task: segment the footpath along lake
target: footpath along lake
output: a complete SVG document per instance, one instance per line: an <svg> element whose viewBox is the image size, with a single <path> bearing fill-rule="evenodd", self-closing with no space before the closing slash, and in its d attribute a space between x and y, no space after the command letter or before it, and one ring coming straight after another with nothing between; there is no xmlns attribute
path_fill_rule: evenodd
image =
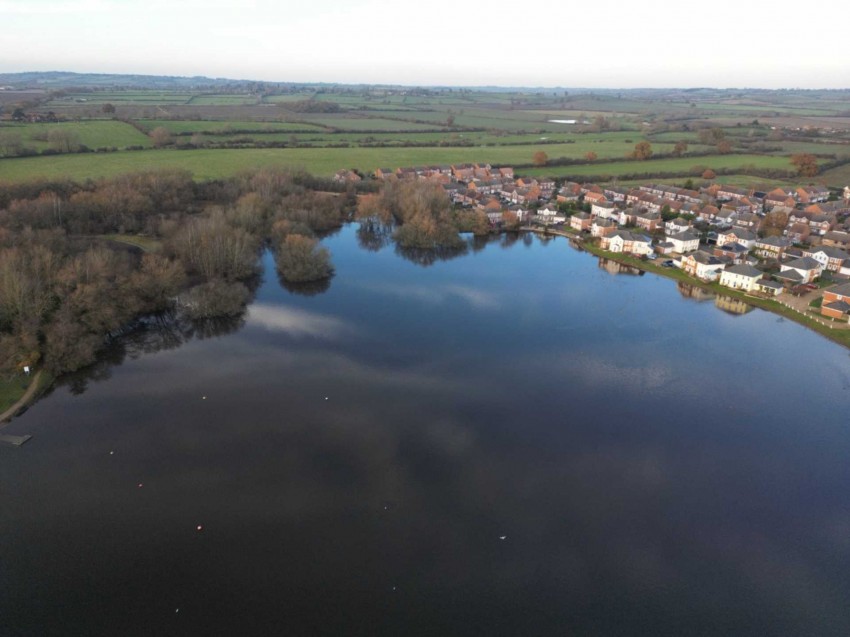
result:
<svg viewBox="0 0 850 637"><path fill-rule="evenodd" d="M502 236L449 260L399 253L350 225L325 240L338 272L328 287L295 294L280 285L269 254L263 281L243 320L182 327L162 321L114 348L93 369L66 379L3 432L34 437L22 448L0 447L0 635L692 635L847 635L850 631L850 364L847 350L788 320L578 252L564 239Z"/></svg>

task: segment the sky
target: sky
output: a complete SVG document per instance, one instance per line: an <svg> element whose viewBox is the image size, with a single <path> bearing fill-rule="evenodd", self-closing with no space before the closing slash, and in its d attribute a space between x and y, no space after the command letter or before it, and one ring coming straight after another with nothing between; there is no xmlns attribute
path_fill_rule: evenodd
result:
<svg viewBox="0 0 850 637"><path fill-rule="evenodd" d="M680 2L596 0L584 3L544 0L487 0L475 3L411 2L404 0L144 0L0 0L0 72L62 71L222 77L283 82L370 83L420 85L583 87L590 88L679 87L850 88L850 53L837 25L844 24L850 13L839 0L778 1L765 5L743 0L684 1Z"/></svg>

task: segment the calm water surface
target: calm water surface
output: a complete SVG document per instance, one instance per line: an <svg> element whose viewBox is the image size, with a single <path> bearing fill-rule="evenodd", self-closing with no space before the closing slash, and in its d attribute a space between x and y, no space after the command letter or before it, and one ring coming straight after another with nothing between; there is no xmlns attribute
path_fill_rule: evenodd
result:
<svg viewBox="0 0 850 637"><path fill-rule="evenodd" d="M157 329L72 382L66 382L3 432L34 435L24 448L0 447L0 635L799 635L847 635L850 629L850 363L847 351L792 323L758 310L743 314L728 300L707 298L654 275L636 276L570 248L566 240L502 239L424 268L386 247L376 252L361 249L354 225L327 239L338 272L327 291L309 296L284 290L270 266L242 325L208 326L190 336Z"/></svg>

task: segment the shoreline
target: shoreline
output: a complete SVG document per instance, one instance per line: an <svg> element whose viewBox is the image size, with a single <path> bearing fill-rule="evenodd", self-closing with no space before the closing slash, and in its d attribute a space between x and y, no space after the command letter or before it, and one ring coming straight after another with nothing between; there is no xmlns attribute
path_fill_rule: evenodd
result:
<svg viewBox="0 0 850 637"><path fill-rule="evenodd" d="M815 332L840 346L850 349L850 328L833 328L817 319L803 314L787 305L772 299L751 296L740 291L697 279L676 268L663 268L651 262L630 255L606 251L593 244L585 237L571 230L528 226L521 226L517 232L529 232L546 236L559 236L574 242L579 249L597 257L608 259L624 265L700 288L714 293L732 297L754 307L779 315ZM56 380L52 378L45 381L46 373L40 368L34 375L26 390L18 400L0 415L0 431L8 426L19 413L34 404L38 399Z"/></svg>
<svg viewBox="0 0 850 637"><path fill-rule="evenodd" d="M591 254L670 279L683 282L715 293L725 295L739 300L751 306L770 312L797 323L850 350L850 328L831 327L817 319L802 313L776 300L752 296L737 290L691 277L678 268L663 268L653 263L630 255L610 252L593 245L584 237L576 233L561 229L556 230L527 226L523 226L518 230L552 236L561 236L576 242L581 249Z"/></svg>
<svg viewBox="0 0 850 637"><path fill-rule="evenodd" d="M43 392L52 382L43 384L42 381L45 374L43 369L39 369L33 376L26 390L20 398L0 415L0 431L9 425L17 414L22 410L31 406Z"/></svg>

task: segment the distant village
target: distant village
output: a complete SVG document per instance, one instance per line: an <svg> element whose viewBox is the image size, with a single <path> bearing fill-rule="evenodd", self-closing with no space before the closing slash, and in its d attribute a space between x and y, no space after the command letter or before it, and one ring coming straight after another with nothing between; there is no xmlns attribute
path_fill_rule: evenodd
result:
<svg viewBox="0 0 850 637"><path fill-rule="evenodd" d="M488 164L463 164L374 170L373 179L423 179L440 184L453 205L485 213L493 227L500 227L510 220L531 227L561 230L591 239L603 250L653 260L663 267L676 267L695 278L768 299L787 293L795 297L811 297L818 293L811 305L824 317L841 323L850 320L850 186L837 198L824 186L811 185L760 192L707 181L702 187L686 189L654 183L631 188L569 182L558 186L554 180L516 177L511 167L493 167ZM350 170L340 170L333 179L343 183L359 181L364 177Z"/></svg>

